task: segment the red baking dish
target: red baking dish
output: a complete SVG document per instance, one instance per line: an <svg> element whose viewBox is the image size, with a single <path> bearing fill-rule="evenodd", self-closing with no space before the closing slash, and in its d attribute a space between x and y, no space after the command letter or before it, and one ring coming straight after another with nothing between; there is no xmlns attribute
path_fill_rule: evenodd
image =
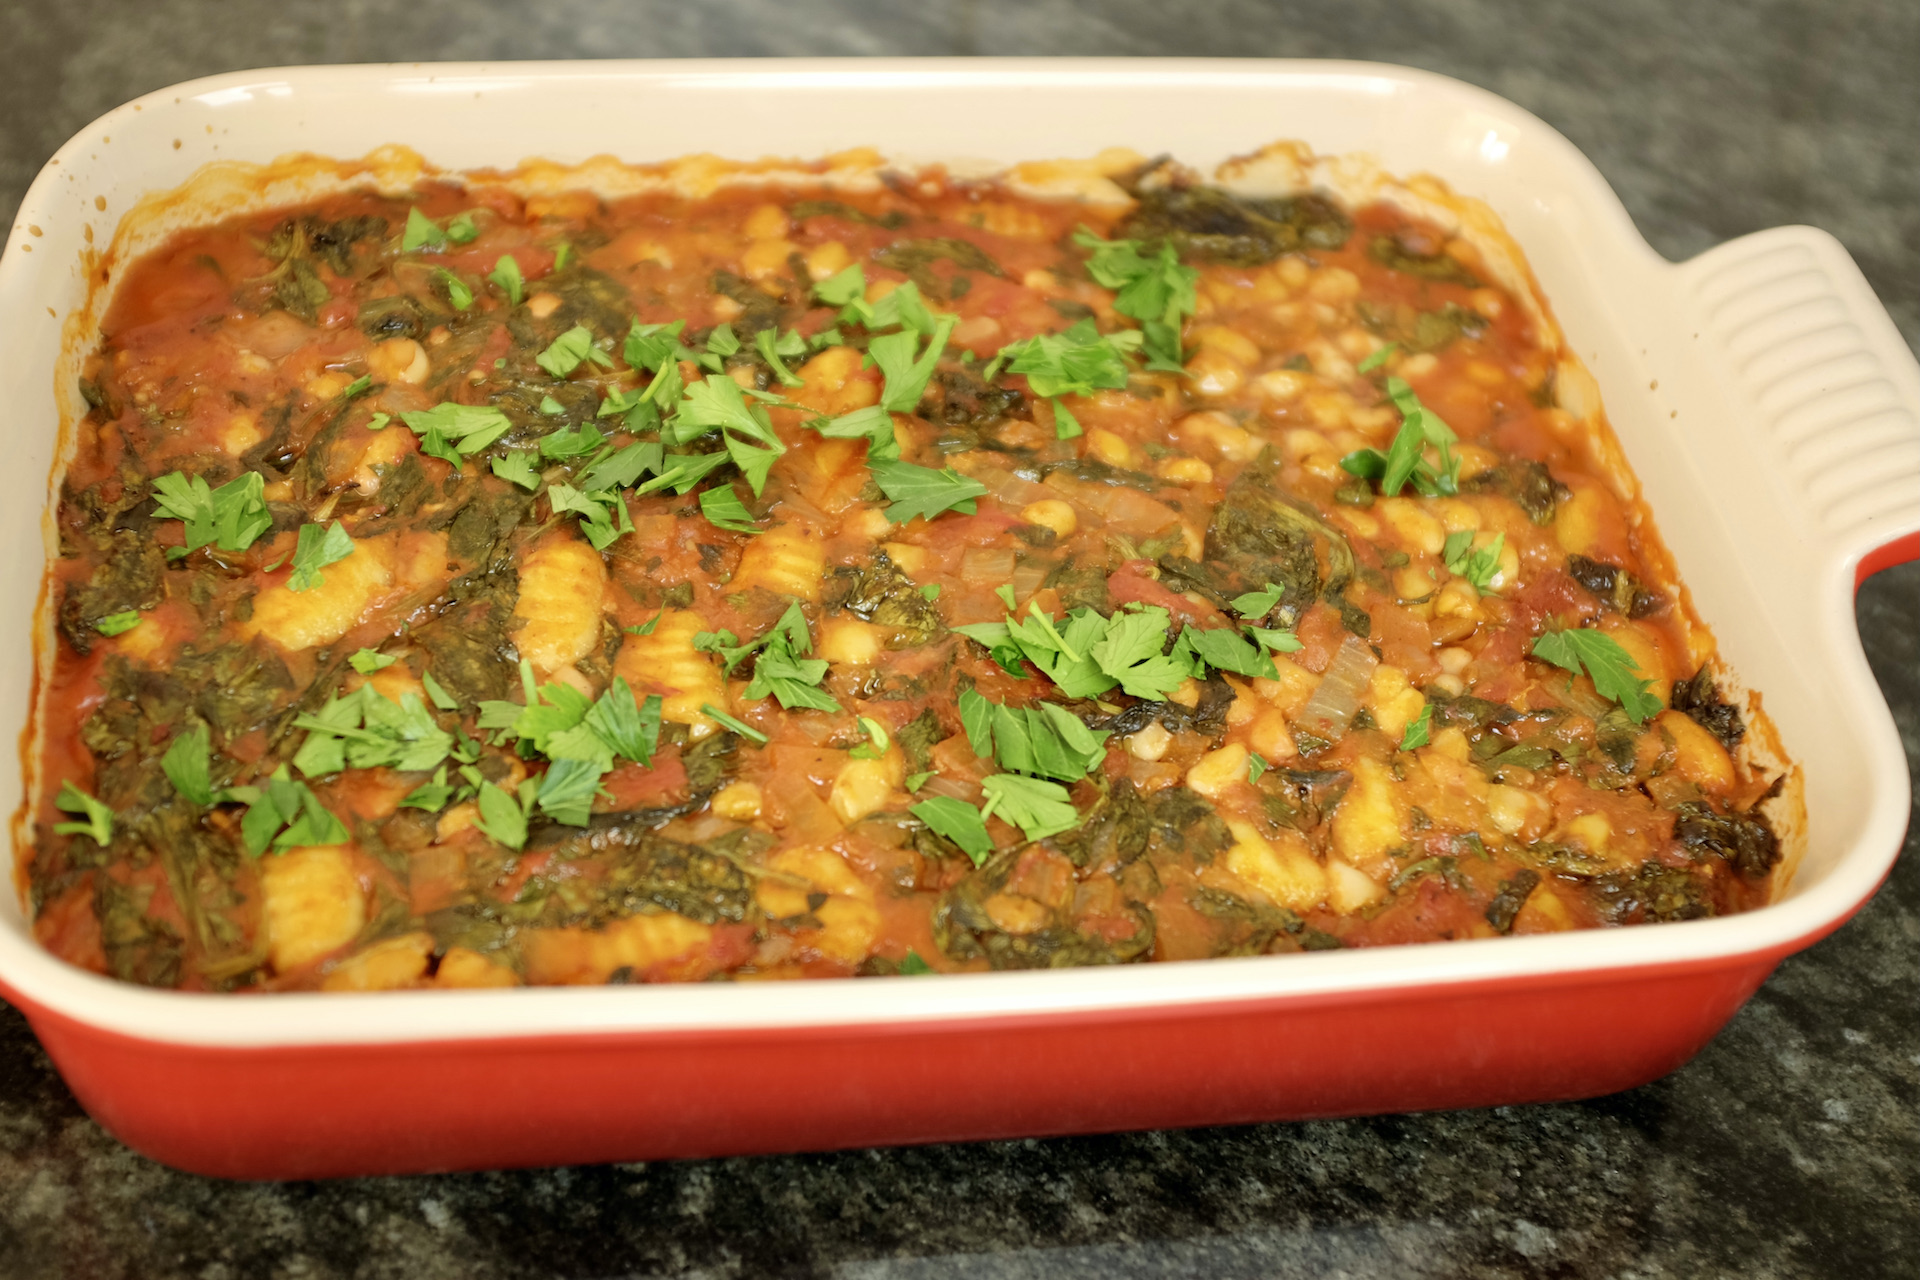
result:
<svg viewBox="0 0 1920 1280"><path fill-rule="evenodd" d="M34 758L35 655L52 644L41 576L56 546L48 506L77 404L76 372L130 239L105 247L135 203L221 161L264 163L293 150L350 158L398 141L451 170L607 153L638 163L689 154L814 156L866 145L900 161L1005 164L1123 145L1203 169L1287 135L1325 154L1372 153L1388 173L1430 172L1494 208L1525 252L1576 353L1594 375L1643 492L1738 685L1767 690L1765 710L1804 777L1805 816L1784 831L1794 858L1772 905L1744 915L1643 928L1194 963L875 981L241 997L145 990L68 967L35 945L17 899L0 904L0 992L22 1009L82 1104L112 1132L155 1159L209 1175L288 1178L742 1153L1326 1116L1572 1098L1628 1088L1677 1068L1715 1034L1781 960L1835 929L1874 892L1900 846L1910 806L1901 746L1854 633L1849 591L1864 574L1920 555L1920 369L1843 248L1811 228L1762 231L1675 266L1651 252L1595 169L1555 132L1511 104L1462 84L1400 68L1348 63L963 61L588 63L311 68L234 74L158 92L105 116L61 149L29 191L0 262L0 382L15 410L0 536L22 551L0 568L0 597L30 630L0 670L0 714ZM311 193L244 182L236 170L226 214ZM19 812L24 780L0 777L0 806Z"/></svg>

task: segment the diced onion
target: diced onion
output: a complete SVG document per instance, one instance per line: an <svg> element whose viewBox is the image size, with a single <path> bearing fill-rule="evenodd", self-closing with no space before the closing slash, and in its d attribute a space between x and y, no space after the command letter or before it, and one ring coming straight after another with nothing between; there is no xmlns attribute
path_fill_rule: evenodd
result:
<svg viewBox="0 0 1920 1280"><path fill-rule="evenodd" d="M1356 637L1348 635L1296 722L1309 732L1332 741L1343 736L1351 720L1360 708L1362 696L1368 689L1378 661L1368 644Z"/></svg>
<svg viewBox="0 0 1920 1280"><path fill-rule="evenodd" d="M967 586L998 586L1011 582L1015 569L1015 554L1012 549L970 548L963 555L961 565L961 578Z"/></svg>

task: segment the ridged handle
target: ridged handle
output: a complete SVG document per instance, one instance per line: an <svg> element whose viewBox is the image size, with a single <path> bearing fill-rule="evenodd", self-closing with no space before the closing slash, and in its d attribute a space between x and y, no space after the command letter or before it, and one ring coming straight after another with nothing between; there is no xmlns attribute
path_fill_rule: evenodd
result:
<svg viewBox="0 0 1920 1280"><path fill-rule="evenodd" d="M1780 227L1722 244L1679 267L1680 296L1725 393L1752 431L1753 445L1774 452L1772 473L1784 481L1780 493L1801 505L1794 521L1834 554L1881 569L1920 550L1920 365L1844 247L1827 233L1808 227Z"/></svg>

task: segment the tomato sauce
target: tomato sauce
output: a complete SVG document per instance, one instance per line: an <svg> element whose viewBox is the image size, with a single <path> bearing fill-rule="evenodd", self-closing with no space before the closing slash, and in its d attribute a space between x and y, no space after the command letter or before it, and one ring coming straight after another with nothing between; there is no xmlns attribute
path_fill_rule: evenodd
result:
<svg viewBox="0 0 1920 1280"><path fill-rule="evenodd" d="M1471 244L1384 204L1349 211L1323 197L1244 200L1162 167L1132 176L1129 205L1043 200L931 170L867 191L736 186L702 197L519 196L501 186L439 182L398 197L355 194L183 231L127 270L85 372L88 413L60 497L60 630L29 879L40 942L72 963L152 986L248 991L868 976L1283 953L1698 918L1764 903L1779 853L1739 717L1692 659L1703 639L1645 517L1608 481L1598 440L1555 403L1561 352Z"/></svg>

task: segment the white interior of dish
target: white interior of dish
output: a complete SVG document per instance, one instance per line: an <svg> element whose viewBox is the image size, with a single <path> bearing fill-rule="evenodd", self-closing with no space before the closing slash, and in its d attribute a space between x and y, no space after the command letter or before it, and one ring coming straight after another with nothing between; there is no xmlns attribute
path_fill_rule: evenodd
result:
<svg viewBox="0 0 1920 1280"><path fill-rule="evenodd" d="M446 170L509 166L536 155L567 166L604 153L641 164L687 155L814 157L869 145L903 168L938 160L979 173L1046 156L1092 156L1113 144L1174 157L1203 172L1285 135L1327 154L1365 153L1394 175L1430 172L1495 209L1524 250L1573 352L1592 373L1666 541L1740 685L1762 689L1787 753L1806 769L1804 855L1778 905L1746 915L1679 925L1447 945L1091 971L984 975L933 983L863 982L246 999L143 991L71 969L32 944L16 898L0 900L0 983L82 1020L153 1038L231 1045L386 1040L586 1031L842 1024L1377 991L1441 983L1720 959L1789 944L1832 926L1872 891L1898 848L1906 817L1906 780L1897 735L1857 645L1850 598L1854 563L1866 551L1920 526L1920 371L1842 250L1816 231L1767 232L1674 267L1645 246L1597 172L1554 131L1507 102L1437 76L1364 63L1021 62L641 63L319 68L236 74L161 92L109 114L64 148L28 193L0 264L0 305L11 339L0 351L0 380L14 409L0 533L17 550L0 571L16 641L0 671L0 722L24 727L33 693L29 628L52 535L47 512L58 424L80 410L74 375L106 294L89 286L90 257L145 195L176 189L209 162L266 163L294 151L353 158L399 139ZM339 180L316 177L263 191L249 182L144 219L134 253L183 220L289 203ZM1780 374L1781 363L1847 380L1845 410L1807 416L1827 400ZM18 809L22 779L0 770L0 812ZM408 160L389 153L385 184L404 185Z"/></svg>

